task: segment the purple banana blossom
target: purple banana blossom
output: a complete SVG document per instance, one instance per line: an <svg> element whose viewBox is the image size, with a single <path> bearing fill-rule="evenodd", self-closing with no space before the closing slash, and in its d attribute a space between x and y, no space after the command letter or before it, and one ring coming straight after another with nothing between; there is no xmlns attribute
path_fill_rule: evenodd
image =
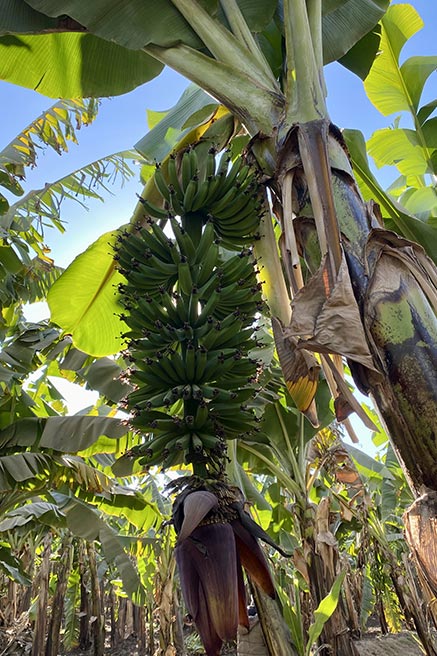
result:
<svg viewBox="0 0 437 656"><path fill-rule="evenodd" d="M270 539L245 511L241 491L226 486L227 497L216 495L206 490L185 491L176 499L173 509L173 520L178 537L175 553L182 590L187 608L194 620L208 656L219 656L223 642L236 639L238 624L249 627L242 567L246 570L249 577L269 595L275 597L274 586L265 557L255 536L266 538L271 543Z"/></svg>

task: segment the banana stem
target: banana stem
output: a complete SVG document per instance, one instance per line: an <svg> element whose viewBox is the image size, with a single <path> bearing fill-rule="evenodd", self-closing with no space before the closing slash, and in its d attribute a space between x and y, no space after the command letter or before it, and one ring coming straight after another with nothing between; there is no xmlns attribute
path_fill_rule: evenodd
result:
<svg viewBox="0 0 437 656"><path fill-rule="evenodd" d="M273 89L260 86L254 79L250 79L239 67L220 62L182 43L176 46L167 48L149 44L144 51L175 70L203 88L208 93L224 105L236 115L252 136L261 132L267 135L271 134L278 123L284 104L284 96Z"/></svg>
<svg viewBox="0 0 437 656"><path fill-rule="evenodd" d="M326 120L318 120L299 125L298 136L299 148L308 185L320 247L322 255L328 254L330 269L331 287L335 279L342 260L341 239L333 193L329 156L327 147L328 139L328 124Z"/></svg>
<svg viewBox="0 0 437 656"><path fill-rule="evenodd" d="M218 21L213 18L196 0L172 0L173 4L184 17L218 62L233 66L238 62L238 67L243 74L266 87L279 92L279 88L270 71L270 75L266 75L265 67L260 68L258 60L248 48L239 42L237 38Z"/></svg>
<svg viewBox="0 0 437 656"><path fill-rule="evenodd" d="M220 0L220 3L233 33L243 46L249 51L256 61L266 79L269 80L273 87L279 91L279 86L265 57L258 45L247 24L236 0Z"/></svg>
<svg viewBox="0 0 437 656"><path fill-rule="evenodd" d="M303 123L327 117L327 111L324 92L321 83L323 73L319 69L319 61L320 57L315 54L308 14L305 0L284 0L284 24L286 48L287 77L286 84L286 115L283 127L284 137L295 122ZM314 8L312 20L315 26L315 8Z"/></svg>
<svg viewBox="0 0 437 656"><path fill-rule="evenodd" d="M309 26L312 38L313 48L315 61L317 68L320 83L325 97L326 97L327 93L326 85L323 73L323 48L322 25L322 0L306 0Z"/></svg>
<svg viewBox="0 0 437 656"><path fill-rule="evenodd" d="M228 444L227 451L228 458L227 459L225 468L226 474L230 481L236 485L240 490L244 489L242 478L239 470L239 466L237 454L237 444L238 440L229 440L227 444Z"/></svg>
<svg viewBox="0 0 437 656"><path fill-rule="evenodd" d="M274 464L269 458L255 448L244 442L241 442L239 446L244 450L254 455L260 459L266 464L268 468L277 478L284 487L286 489L296 496L296 500L300 500L302 496L302 492L298 484L279 467Z"/></svg>
<svg viewBox="0 0 437 656"><path fill-rule="evenodd" d="M291 261L290 282L292 286L293 296L304 286L303 278L293 221L292 192L294 174L291 169L285 174L282 186L283 212L283 231L285 238L285 244L286 250L290 253Z"/></svg>
<svg viewBox="0 0 437 656"><path fill-rule="evenodd" d="M272 316L278 317L285 325L289 325L291 317L290 301L279 257L278 249L273 227L272 218L268 209L262 219L260 228L261 238L255 243L254 252L261 265L261 277L263 281L263 294L268 304Z"/></svg>
<svg viewBox="0 0 437 656"><path fill-rule="evenodd" d="M301 494L305 498L306 486L304 477L305 473L305 468L304 463L299 463L294 450L291 444L288 430L279 412L276 413L279 421L287 448L289 462L293 478L298 486L300 486ZM278 453L274 443L272 447L276 452L279 460L285 454ZM303 426L304 415L300 414L301 421ZM299 461L301 456L299 452Z"/></svg>

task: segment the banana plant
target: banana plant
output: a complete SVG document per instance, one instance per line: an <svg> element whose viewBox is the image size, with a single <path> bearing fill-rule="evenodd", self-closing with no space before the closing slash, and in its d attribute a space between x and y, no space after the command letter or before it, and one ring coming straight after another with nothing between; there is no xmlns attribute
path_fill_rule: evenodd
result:
<svg viewBox="0 0 437 656"><path fill-rule="evenodd" d="M411 325L410 316L422 317L414 331L430 336L422 353L426 359L415 377L415 390L420 379L423 402L428 408L436 408L432 381L425 380L423 372L432 371L433 268L418 249L405 256L409 246L378 227L378 216L360 199L340 134L333 128L326 110L322 65L348 53L354 67L353 46L368 35L387 8L387 3L357 3L349 19L350 31L340 29L347 3L330 7L316 2L307 7L299 0L284 2L282 15L274 3L249 11L235 1L202 3L181 0L165 3L165 14L174 26L171 39L162 30L162 20L152 22L147 9L137 12L122 11L116 27L114 8L108 0L104 20L97 20L95 14L77 2L63 8L73 23L58 23L55 17L63 7L44 0L20 3L25 9L20 38L30 44L45 23L56 33L48 38L67 45L67 38L110 40L144 55L146 63L151 57L178 70L221 101L233 112L254 139L249 148L270 186L283 236L283 254L290 276L286 283L294 297L291 327L287 316L283 322L292 343L299 347L296 352L322 351L323 366L336 375L330 352L349 358L359 388L374 396L404 462L412 485L417 491L423 484L433 489L433 468L418 466L429 459L428 447L412 461L413 446L427 441L415 437L419 426L431 437L435 420L433 413L425 412L402 373L410 360L416 361L416 338L402 331L390 347L390 316L402 306L400 325ZM357 328L340 336L340 344L326 334L325 324L315 324L315 317L324 307L330 324L329 297L347 292L347 326L351 320ZM314 220L310 233L316 234L320 255L309 263L308 234L298 234L299 218L307 215ZM297 293L303 286L298 241L310 271L322 259L323 265L306 292ZM276 42L283 41L286 53L280 71L271 48L267 56L266 37L268 28ZM4 11L4 33L20 33L18 14ZM380 273L383 267L393 272L393 289L380 289L380 281L390 277ZM419 104L421 88L432 67L421 67L421 83L415 91L415 103ZM387 301L400 288L408 290L406 301ZM319 299L310 317L306 311L308 294ZM7 49L8 64L16 55L13 47ZM370 64L378 45L369 51ZM277 317L285 310L270 308ZM406 22L400 16L395 23L403 26ZM129 22L135 14L135 30ZM313 374L301 376L304 382ZM402 252L402 265L397 254ZM50 60L50 48L45 55Z"/></svg>

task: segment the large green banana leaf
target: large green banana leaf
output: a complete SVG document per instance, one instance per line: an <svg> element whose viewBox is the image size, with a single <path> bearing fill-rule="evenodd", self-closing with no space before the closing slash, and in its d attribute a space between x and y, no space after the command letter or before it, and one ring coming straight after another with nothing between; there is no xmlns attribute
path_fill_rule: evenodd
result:
<svg viewBox="0 0 437 656"><path fill-rule="evenodd" d="M182 3L175 0L126 0L122 4L116 0L103 0L98 3L86 3L81 0L7 0L0 8L0 55L0 75L2 79L35 89L49 96L77 97L112 95L123 93L151 79L159 74L163 66L140 50L150 44L169 47L179 43L204 51L205 46L179 8ZM323 3L323 42L325 63L340 58L372 30L387 8L388 0L330 0ZM261 33L269 27L280 31L283 12L282 0L237 1L251 31ZM227 22L222 12L217 10L217 0L193 0L188 6L194 16L201 7L227 27ZM351 64L352 68L359 70L359 65ZM280 48L280 39L274 41Z"/></svg>
<svg viewBox="0 0 437 656"><path fill-rule="evenodd" d="M364 84L368 97L375 106L383 115L387 115L405 110L417 111L424 84L429 76L437 67L437 57L412 57L408 59L401 65L399 59L401 51L407 41L423 27L423 21L415 9L410 4L392 5L382 20L382 30L380 46L380 52Z"/></svg>
<svg viewBox="0 0 437 656"><path fill-rule="evenodd" d="M117 285L124 280L120 273L115 269L112 251L116 233L105 233L74 261L51 288L48 297L52 321L59 325L64 331L73 335L73 342L78 349L97 357L115 353L121 350L122 344L121 334L128 329L118 316L122 309L118 299Z"/></svg>
<svg viewBox="0 0 437 656"><path fill-rule="evenodd" d="M16 35L7 35L0 37L1 64L1 79L35 90L42 94L53 98L98 97L123 94L152 79L160 73L163 67L161 63L140 51L132 51L90 34L79 32L65 32L41 35L24 34Z"/></svg>

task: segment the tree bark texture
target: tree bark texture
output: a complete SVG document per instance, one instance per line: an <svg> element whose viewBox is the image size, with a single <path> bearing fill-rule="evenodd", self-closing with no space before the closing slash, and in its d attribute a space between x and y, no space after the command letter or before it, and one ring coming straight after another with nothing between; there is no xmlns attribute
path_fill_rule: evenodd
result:
<svg viewBox="0 0 437 656"><path fill-rule="evenodd" d="M102 611L102 605L100 593L100 589L97 572L96 555L93 543L87 542L87 552L90 575L91 587L92 621L92 628L94 647L94 656L104 656L104 650L105 636L104 629L104 617Z"/></svg>
<svg viewBox="0 0 437 656"><path fill-rule="evenodd" d="M353 176L340 132L326 121L315 121L293 128L279 158L277 177L279 192L292 171L293 216L281 216L283 231L291 229L297 233L300 252L308 262L310 271L322 259L322 267L295 296L292 304L293 314L289 334L300 337L298 347L322 353L337 353L347 359L357 387L374 398L411 487L418 495L424 486L437 491L437 276L435 267L420 247L382 228L375 205L363 201ZM318 254L310 249L309 242L316 231L320 248ZM334 248L336 239L331 234L337 229L340 252ZM315 309L311 321L307 316L310 305ZM299 234L300 222L306 225L306 232ZM307 227L313 217L312 234ZM314 171L318 177L314 183ZM320 298L315 300L316 291ZM328 255L323 266L326 251Z"/></svg>
<svg viewBox="0 0 437 656"><path fill-rule="evenodd" d="M292 643L291 637L288 628L285 623L276 600L272 599L267 595L257 586L251 583L251 591L257 610L258 617L264 640L264 647L268 656L296 656L296 651ZM256 631L252 647L258 649L259 653L263 654L263 645ZM247 647L243 635L240 640L244 645L243 649Z"/></svg>
<svg viewBox="0 0 437 656"><path fill-rule="evenodd" d="M427 613L433 620L437 627L437 611L436 607L437 587L437 491L428 491L421 495L404 514L405 532L406 539L411 551L424 595L428 602ZM433 647L436 652L437 647L434 643Z"/></svg>
<svg viewBox="0 0 437 656"><path fill-rule="evenodd" d="M46 656L57 656L59 652L60 636L60 632L64 607L64 602L72 560L72 536L68 534L64 537L61 549L61 556L57 571L57 583L52 605L52 613L49 627L45 652Z"/></svg>
<svg viewBox="0 0 437 656"><path fill-rule="evenodd" d="M324 598L329 594L339 572L338 553L337 542L329 527L329 517L330 503L328 498L323 498L319 504L313 520L312 513L307 512L304 521L306 525L304 531L306 536L304 550L308 564L308 571L312 598L316 608ZM359 653L354 643L346 620L341 597L335 610L324 626L321 638L321 652L325 654L331 652L337 656L358 656ZM322 645L327 645L326 649Z"/></svg>
<svg viewBox="0 0 437 656"><path fill-rule="evenodd" d="M50 559L52 538L52 534L48 532L43 541L43 550L39 575L39 588L37 608L37 614L34 631L31 656L41 656L44 652L44 647L47 621L48 601L48 591L50 571Z"/></svg>
<svg viewBox="0 0 437 656"><path fill-rule="evenodd" d="M78 554L80 578L80 609L79 632L79 645L81 649L86 650L90 647L91 642L90 637L90 626L89 622L90 618L90 603L87 583L88 575L86 565L86 552L84 540L79 540Z"/></svg>

